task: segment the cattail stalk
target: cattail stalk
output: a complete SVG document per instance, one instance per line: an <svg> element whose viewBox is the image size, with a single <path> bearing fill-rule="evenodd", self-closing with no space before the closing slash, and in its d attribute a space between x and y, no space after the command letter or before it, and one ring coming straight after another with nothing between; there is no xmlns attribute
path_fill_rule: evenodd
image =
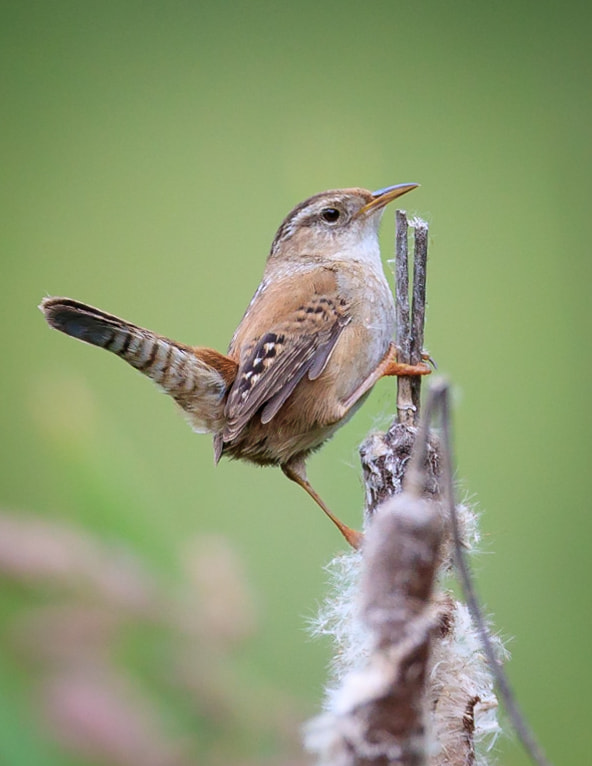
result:
<svg viewBox="0 0 592 766"><path fill-rule="evenodd" d="M466 605L454 597L446 584L455 559L451 522L445 500L442 467L451 470L451 460L443 455L439 439L429 432L429 421L424 420L418 434L419 388L412 388L410 379L398 379L397 418L387 433L373 435L360 447L366 490L366 537L362 551L345 554L330 564L337 585L315 625L315 633L332 635L337 651L332 681L326 695L325 712L307 726L306 744L323 766L386 766L394 763L403 766L467 766L489 763L481 742L492 744L499 731L492 674L484 658L480 637ZM414 278L412 284L413 310L409 311L409 282L407 256L407 217L397 211L396 303L399 322L397 345L401 361L410 361L422 353L427 253L427 225L422 221L411 222L415 232ZM469 507L457 507L461 543L470 550L478 542L476 519ZM498 660L504 655L500 642L492 638Z"/></svg>

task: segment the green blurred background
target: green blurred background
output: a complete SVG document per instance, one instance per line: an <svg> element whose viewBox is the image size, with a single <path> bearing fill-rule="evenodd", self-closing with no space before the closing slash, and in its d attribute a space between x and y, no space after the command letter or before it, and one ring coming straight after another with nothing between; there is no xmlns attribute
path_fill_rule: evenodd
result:
<svg viewBox="0 0 592 766"><path fill-rule="evenodd" d="M13 520L35 517L73 529L140 561L165 591L181 593L186 586L188 540L227 550L248 582L254 623L220 662L242 707L287 705L284 737L262 717L255 737L240 710L210 725L207 711L197 726L191 704L153 680L145 667L164 666L178 651L156 624L116 642L126 673L133 667L167 732L190 741L188 762L260 762L297 756L297 725L318 710L330 646L308 638L305 627L327 590L322 566L343 547L336 533L304 494L276 471L225 462L214 469L210 438L192 434L171 403L118 360L48 330L35 306L45 294L75 297L181 340L224 350L259 280L270 242L283 216L300 200L323 189L357 185L374 188L405 181L422 183L403 203L431 223L427 347L455 387L458 478L482 511L483 553L475 562L482 598L513 653L509 673L520 700L550 757L561 764L586 763L590 670L590 511L586 475L589 470L589 249L586 229L590 200L590 10L584 3L396 2L126 2L2 2L0 24L2 87L2 338L0 503ZM0 674L0 762L9 766L102 762L95 752L67 741L39 707L44 693L37 684L48 665L37 650L22 651L23 621L65 597L61 586L15 572L3 578ZM393 407L393 385L383 381L363 409L310 464L310 479L321 494L351 525L359 524L362 500L357 446L369 430L385 424ZM516 743L498 741L501 763L526 764ZM382 232L384 257L391 257L394 223L387 213Z"/></svg>

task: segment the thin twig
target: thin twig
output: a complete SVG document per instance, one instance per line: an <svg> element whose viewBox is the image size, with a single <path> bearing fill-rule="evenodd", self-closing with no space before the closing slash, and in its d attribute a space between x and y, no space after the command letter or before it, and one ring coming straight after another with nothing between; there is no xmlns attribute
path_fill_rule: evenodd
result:
<svg viewBox="0 0 592 766"><path fill-rule="evenodd" d="M411 347L410 330L408 240L408 223L405 211L396 210L395 294L397 358L399 362L409 364ZM411 380L408 376L397 377L397 400L398 422L412 426L415 422L411 384Z"/></svg>
<svg viewBox="0 0 592 766"><path fill-rule="evenodd" d="M447 504L453 538L457 569L463 593L472 618L477 628L482 645L508 715L517 734L530 758L539 766L551 766L520 709L505 672L497 657L487 629L463 546L454 496L453 475L453 462L450 420L449 388L446 382L442 381L433 385L430 399L434 407L438 404L441 411L442 431L442 454L443 468L442 473L443 493ZM425 412L426 420L431 413Z"/></svg>
<svg viewBox="0 0 592 766"><path fill-rule="evenodd" d="M426 222L420 219L415 219L412 224L414 229L413 285L413 293L411 319L410 364L417 364L421 361L423 352L426 299L427 256L428 252L428 226ZM420 408L421 376L411 377L411 387L412 401L415 408L415 418L418 419Z"/></svg>
<svg viewBox="0 0 592 766"><path fill-rule="evenodd" d="M396 327L396 342L399 361L403 363L410 363L410 348L411 344L409 330L410 317L409 296L408 240L408 223L405 211L396 210L396 250L395 273Z"/></svg>
<svg viewBox="0 0 592 766"><path fill-rule="evenodd" d="M396 341L398 360L403 363L418 364L422 359L425 317L428 226L426 222L417 218L411 224L414 230L413 274L412 285L412 306L410 312L408 237L408 222L405 212L398 210L396 214L396 253L395 276L396 328ZM421 376L408 377L402 376L397 379L397 406L399 423L412 426L417 424L419 417L421 382Z"/></svg>

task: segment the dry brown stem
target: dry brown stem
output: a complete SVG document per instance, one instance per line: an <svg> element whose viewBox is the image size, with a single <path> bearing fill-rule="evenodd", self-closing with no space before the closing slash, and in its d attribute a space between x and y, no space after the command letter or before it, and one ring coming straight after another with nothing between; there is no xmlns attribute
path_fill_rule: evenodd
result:
<svg viewBox="0 0 592 766"><path fill-rule="evenodd" d="M397 419L386 434L375 434L362 445L361 454L367 496L367 530L361 558L361 573L355 585L357 602L355 610L346 602L329 607L334 624L339 622L339 614L353 626L349 638L347 623L332 630L349 661L342 664L338 688L328 700L328 712L309 727L308 744L325 766L360 766L396 764L403 766L469 766L476 762L475 737L498 731L491 675L484 663L479 640L465 605L438 591L443 577L451 570L454 557L449 516L441 499L443 461L439 439L428 433L428 422L423 422L418 435L419 386L402 377L398 381ZM400 361L418 361L422 354L427 250L427 224L414 220L415 246L412 313L409 309L409 274L406 215L397 211L396 271L397 345ZM461 538L470 547L475 517L463 507L460 520ZM323 624L318 632L329 632ZM352 593L343 588L348 599Z"/></svg>

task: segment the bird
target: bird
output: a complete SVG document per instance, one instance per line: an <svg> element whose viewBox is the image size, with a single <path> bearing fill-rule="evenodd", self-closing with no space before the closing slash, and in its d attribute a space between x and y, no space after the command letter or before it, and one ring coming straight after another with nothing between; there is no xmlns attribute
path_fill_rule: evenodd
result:
<svg viewBox="0 0 592 766"><path fill-rule="evenodd" d="M320 192L297 205L283 220L272 242L261 281L231 341L226 355L208 347L185 345L86 304L66 297L46 297L39 306L48 324L63 333L114 353L151 379L175 400L196 432L212 433L215 463L224 456L266 466L279 466L287 478L301 486L329 517L352 547L360 548L364 534L346 525L331 511L307 479L306 459L323 445L359 408L382 376L425 375L431 371L424 361L414 365L399 363L394 343L395 313L393 297L383 269L378 238L379 224L386 205L419 185L414 183L403 183L373 191L357 187Z"/></svg>

